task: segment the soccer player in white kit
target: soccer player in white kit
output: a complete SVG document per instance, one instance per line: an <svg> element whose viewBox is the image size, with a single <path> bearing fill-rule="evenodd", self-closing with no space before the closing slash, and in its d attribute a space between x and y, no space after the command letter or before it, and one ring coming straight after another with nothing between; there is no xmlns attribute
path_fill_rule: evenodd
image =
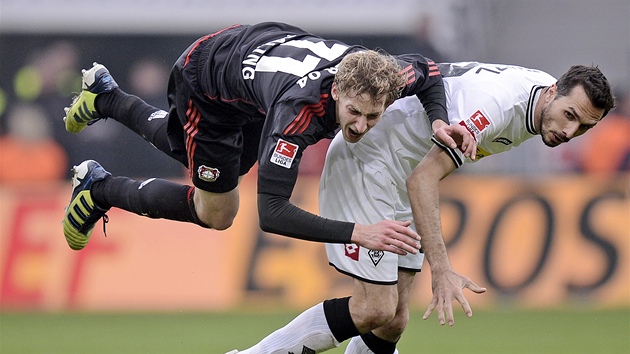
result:
<svg viewBox="0 0 630 354"><path fill-rule="evenodd" d="M338 134L330 145L320 183L319 206L321 216L367 224L382 220L414 220L412 227L420 234L423 252L401 256L388 252L369 250L353 244L325 244L330 264L340 272L354 278L354 292L348 299L350 313L332 315L323 311L326 301L308 309L286 326L271 334L255 346L239 353L318 353L339 345L335 333L341 322L348 326L348 316L362 336L353 337L346 350L347 354L396 354L396 343L400 338L409 319L408 300L415 273L421 271L425 256L431 265L433 298L423 318L427 318L436 308L440 324L454 325L452 301L457 299L469 318L473 313L462 292L465 287L476 293L482 293L486 290L453 270L443 242L440 223L438 182L467 161L461 151L444 146L435 140L423 107L417 98L411 97L398 100L388 108L381 121L359 143L348 143ZM554 147L584 133L591 128L615 106L609 83L597 67L573 66L558 80L544 72L515 66L465 62L439 65L444 79L450 125L459 124L467 128L477 141L476 160L510 149L539 134L547 146Z"/></svg>
<svg viewBox="0 0 630 354"><path fill-rule="evenodd" d="M389 107L382 122L382 129L373 129L362 144L344 144L338 137L331 143L320 183L320 214L333 215L344 220L368 221L377 219L412 220L413 216L407 191L406 180L434 144L431 130L426 120L414 118L425 115L423 107L417 100L403 99ZM508 150L535 135L533 108L543 88L552 85L557 80L544 72L513 66L503 66L474 63L456 63L440 66L444 78L450 124L462 124L475 135L477 142L477 160L486 156ZM396 257L392 254L372 251L347 244L325 244L331 265L341 272L367 282L388 285L398 283L398 268L416 272L420 271L425 256L421 252L415 257ZM456 169L466 161L459 150L445 149ZM352 180L355 184L350 188L340 180Z"/></svg>

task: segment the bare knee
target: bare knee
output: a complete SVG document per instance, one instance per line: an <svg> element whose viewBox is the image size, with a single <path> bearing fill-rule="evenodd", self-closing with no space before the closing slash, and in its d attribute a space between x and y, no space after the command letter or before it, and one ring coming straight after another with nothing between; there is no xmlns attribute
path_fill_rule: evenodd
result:
<svg viewBox="0 0 630 354"><path fill-rule="evenodd" d="M232 226L233 222L233 218L223 218L215 216L203 217L198 214L199 218L204 225L204 227L213 229L218 230L225 230Z"/></svg>
<svg viewBox="0 0 630 354"><path fill-rule="evenodd" d="M383 326L392 321L395 317L395 311L391 310L390 306L383 306L384 304L379 305L381 306L371 307L371 310L364 314L363 319L363 326L372 330Z"/></svg>
<svg viewBox="0 0 630 354"><path fill-rule="evenodd" d="M359 332L364 333L385 325L393 320L396 314L397 300L396 294L388 290L384 289L380 292L370 292L368 296L360 296L365 294L352 297L350 301L350 309L353 320Z"/></svg>
<svg viewBox="0 0 630 354"><path fill-rule="evenodd" d="M393 319L388 323L373 331L378 337L394 343L400 339L409 321L409 295L414 279L415 273L401 271L399 272L398 295L398 304L396 308L396 313Z"/></svg>
<svg viewBox="0 0 630 354"><path fill-rule="evenodd" d="M204 191L196 188L194 198L195 211L199 220L207 227L218 230L224 230L232 226L233 222L238 210L239 204L238 195L238 191L234 190L226 193L213 193Z"/></svg>
<svg viewBox="0 0 630 354"><path fill-rule="evenodd" d="M385 325L383 329L388 332L386 338L390 338L398 340L402 335L409 321L409 310L405 309L401 311L397 311L396 315L393 318L389 323Z"/></svg>

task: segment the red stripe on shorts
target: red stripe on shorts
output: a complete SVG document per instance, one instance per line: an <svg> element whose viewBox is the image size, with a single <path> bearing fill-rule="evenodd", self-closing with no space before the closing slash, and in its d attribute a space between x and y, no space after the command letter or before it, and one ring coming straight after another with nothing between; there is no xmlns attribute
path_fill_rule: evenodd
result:
<svg viewBox="0 0 630 354"><path fill-rule="evenodd" d="M189 174L192 179L194 166L193 159L194 153L196 148L196 144L194 138L199 130L198 125L201 117L200 113L191 100L190 99L186 114L187 122L184 126L184 130L186 135L186 149L188 158L189 170Z"/></svg>

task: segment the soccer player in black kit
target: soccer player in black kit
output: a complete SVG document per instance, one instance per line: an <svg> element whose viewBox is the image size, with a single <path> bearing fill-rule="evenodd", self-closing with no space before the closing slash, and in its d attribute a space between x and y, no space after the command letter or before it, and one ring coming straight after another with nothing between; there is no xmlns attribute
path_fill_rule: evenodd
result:
<svg viewBox="0 0 630 354"><path fill-rule="evenodd" d="M194 187L154 178L141 181L119 176L113 176L94 160L88 160L74 167L72 196L62 223L66 241L72 249L79 250L85 247L97 222L102 218L107 222L106 212L113 206L144 216L194 223L206 228L222 230L231 226L239 207L238 185L242 177L258 161L258 209L261 230L290 237L326 243L355 243L366 248L403 254L419 252L419 236L409 228L410 222L386 220L368 226L323 218L300 209L289 201L298 175L298 167L304 149L324 138L332 138L339 129L348 142L356 142L378 122L386 107L400 96L418 95L432 122L437 139L452 147L460 146L469 156L477 147L470 134L447 124L443 83L436 64L419 54L393 56L319 37L287 24L277 23L263 23L254 25L235 25L200 38L183 53L172 68L168 90L169 112L150 106L141 99L121 90L107 69L100 63L83 72L82 91L66 110L65 123L67 131L76 133L100 119L112 118L128 127L159 149L188 167ZM328 320L337 324L335 335L339 341L358 335L349 315L347 299L329 300L325 312Z"/></svg>
<svg viewBox="0 0 630 354"><path fill-rule="evenodd" d="M443 84L436 64L419 54L393 56L319 37L291 25L271 22L252 25L235 25L200 38L181 55L172 69L168 90L169 112L149 105L139 98L121 90L105 66L95 63L91 69L83 71L82 91L66 110L65 123L67 131L76 133L100 119L112 117L188 168L194 187L159 179L140 181L112 175L95 161L88 160L74 167L72 198L63 220L64 235L70 247L76 251L85 247L96 223L113 206L144 216L195 223L203 227L221 230L229 228L238 210L238 182L258 160L258 209L261 230L295 238L328 243L356 243L367 248L404 254L419 251L419 236L407 227L410 223L387 220L369 226L326 219L301 210L289 201L298 175L298 167L304 149L324 138L332 138L339 128L348 142L357 142L379 120L385 108L400 96L418 95L434 123L437 138L449 145L455 145L454 136L467 153L474 151L474 143L469 135L447 125Z"/></svg>

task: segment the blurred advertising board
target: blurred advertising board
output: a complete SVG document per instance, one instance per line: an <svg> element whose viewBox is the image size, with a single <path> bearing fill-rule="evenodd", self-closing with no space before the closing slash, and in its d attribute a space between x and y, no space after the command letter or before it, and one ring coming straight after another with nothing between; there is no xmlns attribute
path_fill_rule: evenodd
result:
<svg viewBox="0 0 630 354"><path fill-rule="evenodd" d="M241 306L281 306L300 309L328 298L350 295L352 282L329 267L323 245L261 232L257 224L255 177L247 176L241 186L241 208L233 226L229 230L218 232L183 223L145 218L116 209L110 211L105 237L102 222L98 223L88 246L80 252L69 250L62 234L61 220L71 192L68 183L24 187L1 185L0 193L0 309L4 311L99 311L206 310L229 309ZM509 306L543 308L575 305L594 307L630 307L630 176L624 175L605 180L576 175L542 176L534 180L492 176L454 175L442 182L441 204L445 239L454 269L489 289L485 295L465 294L472 305L482 309ZM293 202L310 211L317 212L317 177L300 177L293 196ZM413 306L426 307L432 297L428 264L417 277L412 300Z"/></svg>

